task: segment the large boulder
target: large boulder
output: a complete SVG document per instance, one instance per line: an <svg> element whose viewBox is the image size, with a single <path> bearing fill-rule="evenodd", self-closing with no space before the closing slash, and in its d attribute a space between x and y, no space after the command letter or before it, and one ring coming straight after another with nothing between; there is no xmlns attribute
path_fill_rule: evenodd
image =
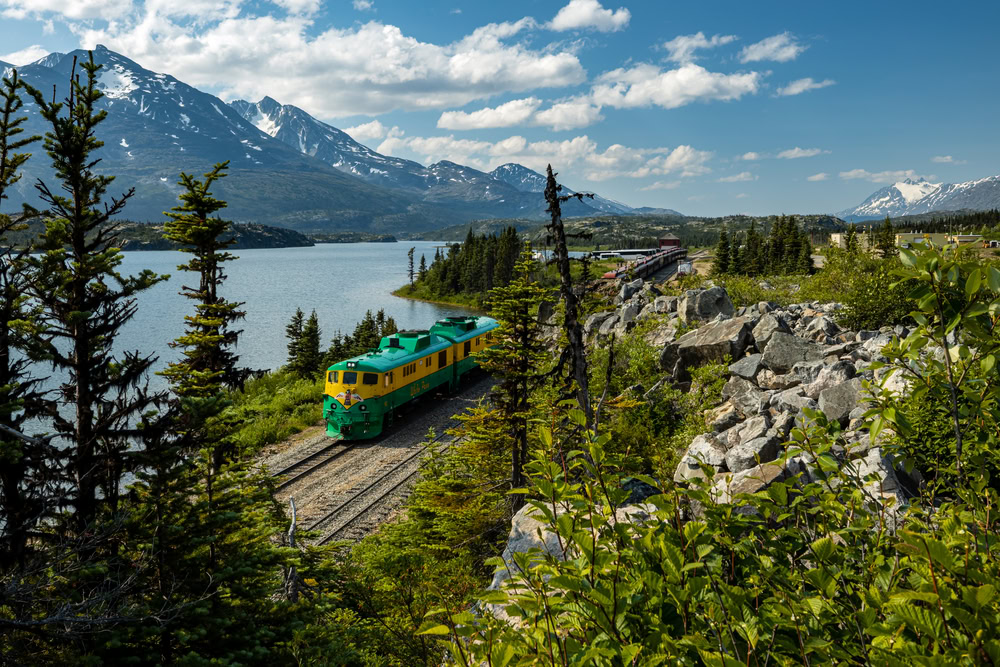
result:
<svg viewBox="0 0 1000 667"><path fill-rule="evenodd" d="M613 313L610 317L606 318L601 324L598 330L598 335L602 337L609 336L614 330L619 320L617 313Z"/></svg>
<svg viewBox="0 0 1000 667"><path fill-rule="evenodd" d="M784 320L772 313L765 313L754 328L752 333L758 349L763 352L772 335L776 332L791 333L790 329L784 321Z"/></svg>
<svg viewBox="0 0 1000 667"><path fill-rule="evenodd" d="M819 408L830 421L838 421L843 427L848 424L850 414L858 405L861 395L861 378L853 378L853 379L842 382L824 390L819 393Z"/></svg>
<svg viewBox="0 0 1000 667"><path fill-rule="evenodd" d="M683 322L704 321L712 320L720 314L727 318L732 316L735 311L727 292L721 287L713 287L706 290L688 290L682 298L678 306L678 314Z"/></svg>
<svg viewBox="0 0 1000 667"><path fill-rule="evenodd" d="M640 277L630 282L623 284L618 295L619 302L624 302L629 300L634 295L642 289L643 285L643 281Z"/></svg>
<svg viewBox="0 0 1000 667"><path fill-rule="evenodd" d="M678 298L674 296L659 296L654 299L653 303L654 309L656 313L664 314L676 311L677 308Z"/></svg>
<svg viewBox="0 0 1000 667"><path fill-rule="evenodd" d="M818 406L816 401L804 395L801 385L773 394L770 399L770 406L779 412L797 415L801 412L803 408L816 409Z"/></svg>
<svg viewBox="0 0 1000 667"><path fill-rule="evenodd" d="M722 399L728 399L738 412L745 417L749 418L763 413L768 404L768 395L761 391L752 382L734 375L722 389Z"/></svg>
<svg viewBox="0 0 1000 667"><path fill-rule="evenodd" d="M615 311L609 311L600 312L594 313L588 316L584 325L584 333L588 335L598 329L603 322L609 318L616 315Z"/></svg>
<svg viewBox="0 0 1000 667"><path fill-rule="evenodd" d="M823 367L815 380L804 388L805 395L817 400L821 392L829 388L847 381L855 377L856 373L856 368L850 361L844 360L839 360L831 364Z"/></svg>
<svg viewBox="0 0 1000 667"><path fill-rule="evenodd" d="M876 512L884 517L889 531L894 532L901 526L908 502L907 496L895 470L893 457L885 452L879 447L872 447L864 457L847 463L845 469L850 474L856 475L871 505L887 502L889 511L881 512L878 507L872 507Z"/></svg>
<svg viewBox="0 0 1000 667"><path fill-rule="evenodd" d="M763 436L747 441L741 442L727 451L725 457L726 467L732 472L736 473L744 471L763 463L767 463L777 458L778 450L778 439Z"/></svg>
<svg viewBox="0 0 1000 667"><path fill-rule="evenodd" d="M735 360L740 359L746 349L752 342L751 329L746 318L735 318L708 324L686 334L674 342L667 345L661 353L661 365L663 369L674 374L675 379L687 378L687 369L710 361L721 361L726 355Z"/></svg>
<svg viewBox="0 0 1000 667"><path fill-rule="evenodd" d="M778 375L789 372L797 363L805 361L820 361L823 357L822 347L815 343L780 331L774 331L771 336L763 352L763 364Z"/></svg>
<svg viewBox="0 0 1000 667"><path fill-rule="evenodd" d="M634 323L641 310L640 306L634 303L628 303L619 308L618 315L620 326L628 327Z"/></svg>
<svg viewBox="0 0 1000 667"><path fill-rule="evenodd" d="M682 457L675 471L674 482L680 483L706 477L700 466L703 463L711 467L717 472L725 469L726 449L712 434L703 434L694 438Z"/></svg>
<svg viewBox="0 0 1000 667"><path fill-rule="evenodd" d="M753 381L762 367L761 356L760 353L749 355L729 366L729 370L731 374Z"/></svg>
<svg viewBox="0 0 1000 667"><path fill-rule="evenodd" d="M782 466L775 464L763 464L738 473L720 475L713 484L712 493L715 502L721 504L730 504L737 495L746 494L753 494L763 490L773 483L783 481L788 475L788 470Z"/></svg>

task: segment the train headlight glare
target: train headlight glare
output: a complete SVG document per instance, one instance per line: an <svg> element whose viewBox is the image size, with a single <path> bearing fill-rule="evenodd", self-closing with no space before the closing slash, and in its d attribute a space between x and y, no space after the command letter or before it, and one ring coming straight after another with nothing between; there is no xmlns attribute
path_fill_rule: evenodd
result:
<svg viewBox="0 0 1000 667"><path fill-rule="evenodd" d="M359 409L360 409L361 412L367 411L367 406L362 405Z"/></svg>

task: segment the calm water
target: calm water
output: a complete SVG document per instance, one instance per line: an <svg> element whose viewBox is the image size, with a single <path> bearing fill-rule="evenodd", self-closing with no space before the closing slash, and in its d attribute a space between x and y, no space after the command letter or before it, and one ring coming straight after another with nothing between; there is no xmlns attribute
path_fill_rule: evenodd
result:
<svg viewBox="0 0 1000 667"><path fill-rule="evenodd" d="M403 328L427 328L438 318L468 312L460 308L413 301L392 296L390 292L407 282L407 251L415 246L414 262L417 267L422 253L430 262L439 243L423 241L392 243L322 244L307 248L244 250L234 251L240 257L227 265L229 275L221 290L226 299L245 302L246 317L237 352L242 366L257 369L275 369L285 363L287 354L285 327L298 306L307 314L315 308L321 328L324 349L337 329L350 334L369 308L374 314L380 307ZM133 275L143 269L170 274L171 278L140 295L137 315L123 330L117 348L153 352L159 356L156 371L180 356L167 345L184 331L184 316L193 313L193 301L178 294L183 284L197 284L197 275L175 269L186 256L176 251L138 251L125 253L120 272ZM163 387L162 379L155 375L150 384Z"/></svg>

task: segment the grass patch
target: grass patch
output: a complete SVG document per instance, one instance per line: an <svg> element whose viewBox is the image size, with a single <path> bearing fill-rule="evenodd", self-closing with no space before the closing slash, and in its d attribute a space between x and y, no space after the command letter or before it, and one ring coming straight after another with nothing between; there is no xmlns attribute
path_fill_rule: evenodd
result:
<svg viewBox="0 0 1000 667"><path fill-rule="evenodd" d="M247 382L242 392L234 392L230 397L232 404L224 411L222 418L237 426L232 437L244 455L252 456L268 445L273 444L318 423L322 419L323 379L303 379L282 370Z"/></svg>

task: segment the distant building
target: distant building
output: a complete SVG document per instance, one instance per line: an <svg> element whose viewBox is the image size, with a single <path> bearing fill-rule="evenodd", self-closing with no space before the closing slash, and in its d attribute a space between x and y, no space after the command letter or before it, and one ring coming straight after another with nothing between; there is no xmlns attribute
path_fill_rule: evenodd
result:
<svg viewBox="0 0 1000 667"><path fill-rule="evenodd" d="M906 233L900 233L895 235L895 246L902 248L908 248L916 244L924 244L931 243L935 246L940 248L948 244L950 240L947 234L941 233L908 232Z"/></svg>
<svg viewBox="0 0 1000 667"><path fill-rule="evenodd" d="M659 238L658 245L659 248L672 247L681 247L681 242L679 238L672 234L668 233Z"/></svg>
<svg viewBox="0 0 1000 667"><path fill-rule="evenodd" d="M958 246L962 246L981 243L982 239L982 235L958 234L948 236L948 241Z"/></svg>
<svg viewBox="0 0 1000 667"><path fill-rule="evenodd" d="M835 247L846 251L846 245L847 233L832 233L830 236L830 247Z"/></svg>

